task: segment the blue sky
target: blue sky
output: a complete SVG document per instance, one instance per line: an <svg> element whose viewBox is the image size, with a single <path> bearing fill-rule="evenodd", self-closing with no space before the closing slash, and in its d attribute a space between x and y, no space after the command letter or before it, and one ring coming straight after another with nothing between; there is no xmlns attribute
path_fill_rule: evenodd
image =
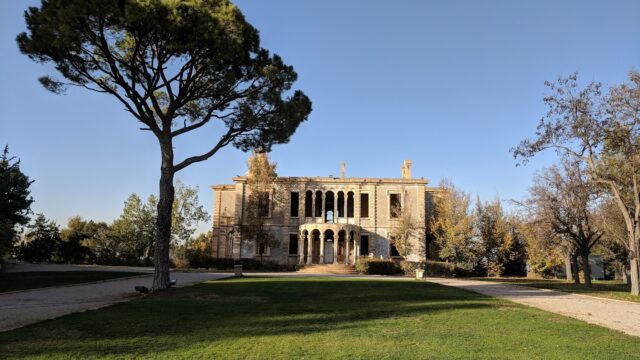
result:
<svg viewBox="0 0 640 360"><path fill-rule="evenodd" d="M532 135L543 112L544 81L578 71L581 81L599 80L606 84L623 82L631 69L640 70L640 1L411 1L333 0L311 1L287 0L259 1L236 1L246 17L260 31L263 47L281 55L300 75L295 87L304 90L313 101L313 112L287 145L276 146L272 154L281 176L339 175L341 160L346 161L348 177L399 177L402 160L413 159L413 176L429 178L434 185L446 177L470 193L488 199L498 195L504 199L524 197L533 172L555 160L553 152L537 158L526 167L517 167L508 150L523 138ZM111 97L71 88L64 97L45 92L36 79L51 70L18 53L14 37L24 29L23 10L38 1L1 1L0 14L0 144L9 143L12 153L22 158L22 168L33 180L34 210L62 223L75 214L91 219L110 221L119 215L124 200L132 191L145 196L155 192L159 175L159 147L150 133L137 130L141 126ZM233 175L245 173L246 154L228 147L208 161L193 165L177 175L186 184L199 186L201 201L211 213L213 205L211 184L228 183ZM220 129L213 126L177 144L177 157L204 151Z"/></svg>

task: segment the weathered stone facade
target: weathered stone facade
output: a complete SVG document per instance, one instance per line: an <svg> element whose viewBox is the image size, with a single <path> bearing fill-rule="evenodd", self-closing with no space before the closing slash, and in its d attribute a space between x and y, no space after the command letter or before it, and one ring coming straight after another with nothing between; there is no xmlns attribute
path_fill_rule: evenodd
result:
<svg viewBox="0 0 640 360"><path fill-rule="evenodd" d="M358 257L390 258L397 255L390 239L394 223L399 220L398 211L392 211L392 203L400 206L403 212L408 212L417 226L411 245L412 251L406 256L407 260L420 261L425 259L425 229L432 197L437 189L427 187L427 179L411 179L411 161L405 161L402 167L402 178L349 178L344 176L344 165L341 177L277 177L270 194L269 210L266 225L270 232L279 240L277 246L263 250L263 258L287 264L322 264L335 263L354 264ZM233 184L212 186L214 193L213 239L213 255L222 258L259 258L257 246L254 241L243 239L241 230L248 199L248 190L245 177L234 177Z"/></svg>

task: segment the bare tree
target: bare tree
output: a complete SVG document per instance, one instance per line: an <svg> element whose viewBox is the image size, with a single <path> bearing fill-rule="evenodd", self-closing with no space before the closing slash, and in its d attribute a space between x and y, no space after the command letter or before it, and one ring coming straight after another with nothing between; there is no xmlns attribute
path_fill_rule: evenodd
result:
<svg viewBox="0 0 640 360"><path fill-rule="evenodd" d="M532 216L540 223L545 223L558 235L558 239L564 243L565 250L575 259L576 255L580 257L586 285L591 287L591 275L588 259L594 245L601 239L603 232L599 229L595 218L596 202L598 198L598 189L590 183L585 169L581 168L579 163L564 160L561 168L554 166L548 169L534 178L534 184L530 189L529 207L532 211Z"/></svg>
<svg viewBox="0 0 640 360"><path fill-rule="evenodd" d="M640 242L640 146L640 73L631 71L628 83L611 87L607 95L603 95L601 83L593 82L582 88L578 87L576 75L559 79L555 84L547 83L553 93L543 99L550 109L538 126L535 137L521 142L513 151L514 157L521 159L523 163L536 154L546 149L555 149L561 154L577 160L586 166L591 179L595 182L606 186L624 219L627 233L626 243L629 254L631 281L631 294L640 295L640 266L639 262Z"/></svg>
<svg viewBox="0 0 640 360"><path fill-rule="evenodd" d="M391 239L392 243L398 251L399 255L405 258L410 254L415 251L421 252L424 249L415 249L423 244L419 241L415 241L416 238L422 238L421 228L418 222L412 217L411 212L407 210L407 205L398 211L400 215L397 220L394 221L391 227Z"/></svg>

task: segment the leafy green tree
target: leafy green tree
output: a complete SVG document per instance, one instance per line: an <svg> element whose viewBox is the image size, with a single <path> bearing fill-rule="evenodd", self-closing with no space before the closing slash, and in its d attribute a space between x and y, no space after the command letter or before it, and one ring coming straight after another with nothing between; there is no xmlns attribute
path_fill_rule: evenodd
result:
<svg viewBox="0 0 640 360"><path fill-rule="evenodd" d="M479 251L489 276L516 275L522 275L526 273L525 269L526 261L526 241L522 229L522 225L517 217L511 214L506 214L502 207L500 199L496 199L490 202L482 202L479 198L476 207L475 225Z"/></svg>
<svg viewBox="0 0 640 360"><path fill-rule="evenodd" d="M199 188L185 185L178 179L175 186L176 192L172 214L172 244L187 244L191 239L197 228L198 222L206 222L210 220L210 216L204 208L199 202L198 192Z"/></svg>
<svg viewBox="0 0 640 360"><path fill-rule="evenodd" d="M475 266L478 258L478 250L477 245L474 241L474 215L470 208L471 204L470 195L457 188L450 181L444 180L438 185L444 190L434 198L434 208L430 228L435 242L439 249L439 257L447 261L450 261L461 264L466 264L468 268Z"/></svg>
<svg viewBox="0 0 640 360"><path fill-rule="evenodd" d="M54 221L47 220L43 214L37 214L33 224L28 225L29 230L25 237L25 241L15 249L16 257L21 260L31 262L43 262L52 260L61 239L59 228Z"/></svg>
<svg viewBox="0 0 640 360"><path fill-rule="evenodd" d="M90 248L85 245L85 241L93 235L88 231L88 223L79 216L74 216L69 219L66 227L60 231L61 240L58 244L57 249L57 254L58 260L69 263L82 263L91 262L93 259L93 254Z"/></svg>
<svg viewBox="0 0 640 360"><path fill-rule="evenodd" d="M549 110L541 120L536 131L536 136L522 141L513 151L514 157L523 163L545 149L555 149L560 155L580 162L585 166L592 181L606 188L613 199L624 220L627 234L626 245L629 255L632 294L640 296L640 187L640 76L639 72L630 72L629 81L620 85L610 87L608 93L604 92L601 83L592 82L582 87L577 83L577 75L559 78L556 83L546 83L552 92L543 99Z"/></svg>
<svg viewBox="0 0 640 360"><path fill-rule="evenodd" d="M60 93L69 85L111 95L138 121L158 139L161 163L154 250L155 268L153 290L164 289L169 285L169 249L171 236L175 173L190 165L207 159L229 144L245 151L257 147L268 151L273 144L286 143L311 110L311 101L300 91L290 91L298 75L277 56L260 47L258 31L246 21L238 8L226 0L188 0L180 1L158 0L43 0L41 6L28 8L25 15L28 30L16 37L20 50L37 62L52 63L63 79L46 76L39 80L49 90ZM174 139L218 120L217 129L224 129L217 140L201 153L176 161L174 154Z"/></svg>
<svg viewBox="0 0 640 360"><path fill-rule="evenodd" d="M29 189L32 182L20 169L20 160L10 156L8 146L5 146L0 160L0 261L11 250L16 239L17 233L16 226L25 225L29 222L30 207L33 202Z"/></svg>
<svg viewBox="0 0 640 360"><path fill-rule="evenodd" d="M109 236L117 243L117 256L127 260L129 262L148 262L152 256L154 239L156 211L156 201L155 196L151 195L145 204L137 194L131 194L125 201L122 214L111 224Z"/></svg>

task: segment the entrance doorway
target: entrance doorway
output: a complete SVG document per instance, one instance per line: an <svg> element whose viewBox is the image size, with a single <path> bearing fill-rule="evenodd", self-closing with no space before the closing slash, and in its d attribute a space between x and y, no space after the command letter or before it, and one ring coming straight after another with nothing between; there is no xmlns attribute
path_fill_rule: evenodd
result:
<svg viewBox="0 0 640 360"><path fill-rule="evenodd" d="M325 243L324 244L324 257L323 262L326 264L330 264L334 262L334 247L333 249L334 241L334 234L332 230L326 230L324 234Z"/></svg>

